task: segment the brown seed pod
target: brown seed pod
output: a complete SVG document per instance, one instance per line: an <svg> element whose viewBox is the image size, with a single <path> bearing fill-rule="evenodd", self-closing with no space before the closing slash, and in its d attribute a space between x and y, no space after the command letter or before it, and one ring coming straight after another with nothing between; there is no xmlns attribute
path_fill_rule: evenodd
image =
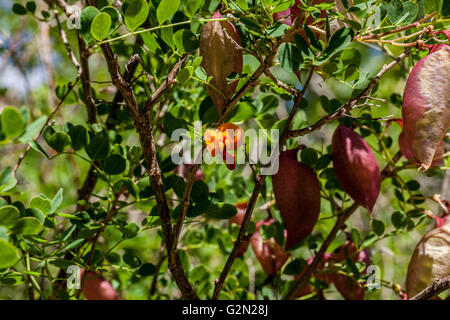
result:
<svg viewBox="0 0 450 320"><path fill-rule="evenodd" d="M267 276L272 276L277 274L290 256L289 252L285 251L282 246L277 243L273 237L268 240L264 240L260 234L259 229L261 225L270 225L276 221L273 219L269 219L267 220L263 220L258 222L256 226L256 231L252 236L250 241L253 251L255 255L262 267Z"/></svg>
<svg viewBox="0 0 450 320"><path fill-rule="evenodd" d="M208 77L212 77L210 84L206 88L215 106L220 113L228 100L232 97L235 91L238 81L228 82L227 77L233 72L241 74L243 66L243 54L240 47L241 41L239 34L233 24L229 21L210 21L203 27L200 37L199 52L203 59L201 65L205 70ZM210 18L215 19L223 18L221 14L218 11Z"/></svg>
<svg viewBox="0 0 450 320"><path fill-rule="evenodd" d="M430 231L418 242L408 266L408 270L406 280L406 293L409 298L413 297L424 289L432 284L435 278L441 278L450 275L450 219L447 215L445 224Z"/></svg>
<svg viewBox="0 0 450 320"><path fill-rule="evenodd" d="M352 130L340 124L333 135L332 144L332 155L334 170L338 180L345 192L349 194L355 202L364 207L371 213L379 194L381 181L381 175L378 163L374 154L370 147L363 138Z"/></svg>
<svg viewBox="0 0 450 320"><path fill-rule="evenodd" d="M415 159L426 170L432 166L433 159L437 158L444 153L442 141L446 134L450 126L450 46L445 44L432 46L430 53L419 61L410 72L406 85L403 98L402 113L404 127L399 139L399 143L402 153L409 159Z"/></svg>
<svg viewBox="0 0 450 320"><path fill-rule="evenodd" d="M279 209L286 226L287 234L286 249L288 250L297 244L311 233L318 219L320 211L320 184L314 171L304 164L297 161L297 149L281 152L279 159L279 170L273 177L273 189L277 205Z"/></svg>
<svg viewBox="0 0 450 320"><path fill-rule="evenodd" d="M331 255L332 254L326 253L325 253L322 258L320 263L318 265L314 271L314 277L319 280L328 283L329 285L332 281L331 275L322 271L325 263L330 259ZM297 297L301 297L311 293L313 292L317 292L317 290L312 288L308 283L307 285L303 287L304 288L298 292ZM314 259L314 257L312 257L307 260L307 265L302 271L302 272L294 277L295 280L299 280L303 275L312 263Z"/></svg>
<svg viewBox="0 0 450 320"><path fill-rule="evenodd" d="M112 287L111 283L107 280L101 275L95 272L87 272L84 278L84 282L82 288L82 292L84 296L87 300L120 300L119 296L115 289ZM81 275L82 279L85 271L82 269Z"/></svg>

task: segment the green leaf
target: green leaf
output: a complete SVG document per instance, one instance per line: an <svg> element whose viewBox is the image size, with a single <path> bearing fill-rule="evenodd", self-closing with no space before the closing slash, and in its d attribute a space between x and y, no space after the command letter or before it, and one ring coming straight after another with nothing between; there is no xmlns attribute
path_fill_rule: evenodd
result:
<svg viewBox="0 0 450 320"><path fill-rule="evenodd" d="M344 80L348 82L354 81L359 79L360 73L359 69L355 66L351 65L347 67L344 73Z"/></svg>
<svg viewBox="0 0 450 320"><path fill-rule="evenodd" d="M25 128L25 122L22 115L18 110L13 107L6 107L3 111L1 115L1 125L2 131L6 136L8 138L14 138L18 136Z"/></svg>
<svg viewBox="0 0 450 320"><path fill-rule="evenodd" d="M149 8L148 4L146 0L131 0L125 10L125 17L124 15L125 24L130 31L135 31L140 25L146 21L149 12Z"/></svg>
<svg viewBox="0 0 450 320"><path fill-rule="evenodd" d="M155 53L156 53L157 50L161 50L161 48L157 41L155 36L150 32L144 32L139 34L142 37L144 44L149 50L150 52ZM138 31L143 30L145 30L143 28L139 28Z"/></svg>
<svg viewBox="0 0 450 320"><path fill-rule="evenodd" d="M49 156L41 146L35 141L32 141L28 143L31 147L33 149L41 154L48 159L50 158Z"/></svg>
<svg viewBox="0 0 450 320"><path fill-rule="evenodd" d="M51 209L51 201L43 196L35 196L30 202L29 207L39 209L42 213L47 214Z"/></svg>
<svg viewBox="0 0 450 320"><path fill-rule="evenodd" d="M100 12L104 13L103 12L108 14L111 20L111 25L108 32L107 36L111 35L120 25L119 13L117 9L111 6L107 6L102 8L101 8Z"/></svg>
<svg viewBox="0 0 450 320"><path fill-rule="evenodd" d="M310 148L306 148L302 150L300 154L301 158L301 161L305 164L311 167L315 166L316 163L318 158L318 154L317 153L314 149Z"/></svg>
<svg viewBox="0 0 450 320"><path fill-rule="evenodd" d="M64 248L66 251L74 249L78 247L85 242L85 239L81 238L82 239L78 239L70 243L66 246Z"/></svg>
<svg viewBox="0 0 450 320"><path fill-rule="evenodd" d="M47 213L51 214L54 213L60 208L63 201L63 188L60 188L56 194L51 201L51 210Z"/></svg>
<svg viewBox="0 0 450 320"><path fill-rule="evenodd" d="M104 165L103 168L106 174L113 175L119 174L125 171L126 167L126 160L121 156L117 154L112 154L104 161Z"/></svg>
<svg viewBox="0 0 450 320"><path fill-rule="evenodd" d="M358 249L359 247L359 246L361 242L361 237L359 232L358 229L354 228L352 228L351 233L351 237L353 242Z"/></svg>
<svg viewBox="0 0 450 320"><path fill-rule="evenodd" d="M90 31L91 27L91 25L94 19L100 12L98 9L92 6L88 6L82 10L80 17L80 32L85 42L88 44L92 43L94 40Z"/></svg>
<svg viewBox="0 0 450 320"><path fill-rule="evenodd" d="M41 117L37 119L25 128L25 132L20 136L18 140L22 143L27 143L31 141L37 136L41 129L47 121L47 117L45 116L41 116Z"/></svg>
<svg viewBox="0 0 450 320"><path fill-rule="evenodd" d="M335 32L332 36L329 43L322 56L317 60L315 64L319 65L327 61L336 54L342 51L350 44L354 37L354 33L353 29L347 28L342 28Z"/></svg>
<svg viewBox="0 0 450 320"><path fill-rule="evenodd" d="M80 125L77 125L70 128L69 133L68 133L71 139L71 144L72 148L76 151L80 150L88 145L90 140L88 132L84 126Z"/></svg>
<svg viewBox="0 0 450 320"><path fill-rule="evenodd" d="M306 267L307 263L304 259L295 259L289 263L284 270L283 273L287 275L297 275L301 273L305 267Z"/></svg>
<svg viewBox="0 0 450 320"><path fill-rule="evenodd" d="M0 208L0 225L3 225L9 228L14 226L19 218L20 218L20 212L15 206L9 205L6 206Z"/></svg>
<svg viewBox="0 0 450 320"><path fill-rule="evenodd" d="M138 274L142 275L143 276L147 276L152 275L156 273L156 268L153 264L149 263L144 263L146 264L142 264L138 270Z"/></svg>
<svg viewBox="0 0 450 320"><path fill-rule="evenodd" d="M102 136L97 136L92 140L86 148L86 151L89 157L93 160L100 160L105 159L108 155L110 151L110 144L108 139Z"/></svg>
<svg viewBox="0 0 450 320"><path fill-rule="evenodd" d="M179 84L183 84L185 83L190 79L193 74L194 71L192 67L190 66L183 68L178 74L176 78L177 82L181 83Z"/></svg>
<svg viewBox="0 0 450 320"><path fill-rule="evenodd" d="M18 258L15 247L6 241L2 239L0 239L0 269L7 268L13 266L17 262Z"/></svg>
<svg viewBox="0 0 450 320"><path fill-rule="evenodd" d="M29 1L26 3L26 7L29 12L34 13L36 9L36 5L35 2L31 1Z"/></svg>
<svg viewBox="0 0 450 320"><path fill-rule="evenodd" d="M303 59L301 53L297 47L293 44L289 43L283 43L280 47L278 51L278 58L280 62L282 68L290 72L295 72L301 69L303 63Z"/></svg>
<svg viewBox="0 0 450 320"><path fill-rule="evenodd" d="M196 50L199 46L199 41L194 33L187 29L180 29L175 33L173 37L173 41L176 47L181 54L182 54Z"/></svg>
<svg viewBox="0 0 450 320"><path fill-rule="evenodd" d="M111 20L110 16L106 13L103 12L96 15L91 24L90 31L92 35L97 41L101 41L106 38L110 30L111 24Z"/></svg>
<svg viewBox="0 0 450 320"><path fill-rule="evenodd" d="M19 15L23 15L27 14L27 12L26 8L22 5L18 3L14 3L16 4L13 4L12 10L15 14Z"/></svg>
<svg viewBox="0 0 450 320"><path fill-rule="evenodd" d="M38 233L41 231L43 224L35 217L24 217L19 219L15 225L12 230L14 232L21 235L33 235Z"/></svg>
<svg viewBox="0 0 450 320"><path fill-rule="evenodd" d="M205 215L211 218L218 219L229 219L234 216L236 215L237 211L236 207L230 204L224 203L217 203L213 205L206 211Z"/></svg>
<svg viewBox="0 0 450 320"><path fill-rule="evenodd" d="M205 182L201 180L198 180L194 182L192 187L191 196L192 200L195 202L202 199L207 198L209 194L209 190L208 186Z"/></svg>
<svg viewBox="0 0 450 320"><path fill-rule="evenodd" d="M71 143L71 139L69 135L63 131L60 131L56 132L50 137L50 141L48 142L49 146L59 153L62 153Z"/></svg>
<svg viewBox="0 0 450 320"><path fill-rule="evenodd" d="M391 221L393 225L396 229L399 229L403 227L404 225L404 216L401 212L397 211L396 211L392 214L391 219Z"/></svg>
<svg viewBox="0 0 450 320"><path fill-rule="evenodd" d="M314 48L320 51L322 50L322 46L321 44L314 33L307 25L308 24L304 24L304 30L309 42L313 48Z"/></svg>
<svg viewBox="0 0 450 320"><path fill-rule="evenodd" d="M161 24L170 18L178 9L180 5L181 0L162 0L158 6L156 13L159 24Z"/></svg>
<svg viewBox="0 0 450 320"><path fill-rule="evenodd" d="M190 1L185 1L186 11L187 16L190 18L192 18L203 3L203 0L188 0ZM245 3L246 0L244 0Z"/></svg>
<svg viewBox="0 0 450 320"><path fill-rule="evenodd" d="M374 231L376 235L380 236L384 233L385 229L384 223L382 221L375 219L373 219L371 223L372 230Z"/></svg>
<svg viewBox="0 0 450 320"><path fill-rule="evenodd" d="M0 172L0 193L8 191L15 187L16 183L17 185L17 180L13 174L12 168L11 167L7 167Z"/></svg>

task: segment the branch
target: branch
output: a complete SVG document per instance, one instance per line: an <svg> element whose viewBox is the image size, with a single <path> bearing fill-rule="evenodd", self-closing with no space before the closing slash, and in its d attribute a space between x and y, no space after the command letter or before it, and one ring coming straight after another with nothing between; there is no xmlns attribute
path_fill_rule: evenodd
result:
<svg viewBox="0 0 450 320"><path fill-rule="evenodd" d="M398 56L395 60L388 64L383 66L383 67L379 72L370 82L366 88L358 95L340 107L334 112L328 115L322 117L322 118L312 125L301 129L295 130L291 130L288 134L290 138L294 137L303 136L319 129L324 125L331 121L345 117L350 111L357 107L357 103L362 99L366 98L370 93L373 88L384 74L391 69L410 54L410 50L408 47L403 53Z"/></svg>
<svg viewBox="0 0 450 320"><path fill-rule="evenodd" d="M391 35L411 28L418 27L421 23L430 19L436 15L438 13L434 12L419 20L415 22L395 29L388 31L382 33L364 36L361 37L361 40L373 39L374 38L379 38ZM355 40L359 41L358 36L355 36Z"/></svg>
<svg viewBox="0 0 450 320"><path fill-rule="evenodd" d="M166 91L176 82L176 77L179 71L183 68L186 63L188 58L193 52L187 53L183 55L183 56L178 63L176 63L161 86L159 87L147 101L143 109L143 114L148 114L157 102L159 98L163 96Z"/></svg>
<svg viewBox="0 0 450 320"><path fill-rule="evenodd" d="M258 197L266 177L266 175L262 175L256 183L248 203L244 217L236 240L233 248L218 279L216 280L214 292L212 298L214 300L218 299L222 288L228 274L233 264L241 244L245 239L245 234L253 212ZM315 69L311 69L309 73L308 78L303 88L297 97L287 120L279 142L279 149L280 151L288 138L288 132L298 107L305 93L308 88Z"/></svg>
<svg viewBox="0 0 450 320"><path fill-rule="evenodd" d="M148 171L151 184L154 191L158 210L158 214L162 223L162 228L168 252L169 267L184 298L194 300L198 298L187 278L184 272L179 256L170 254L173 240L173 235L170 214L164 188L162 181L162 176L156 156L156 150L151 126L147 115L141 113L134 93L131 86L121 75L119 66L117 62L117 58L108 44L102 44L101 47L106 60L111 77L114 84L121 93L126 104L126 108L132 118L139 137L143 152L148 165ZM165 86L165 90L156 90L161 92L161 96L170 86Z"/></svg>
<svg viewBox="0 0 450 320"><path fill-rule="evenodd" d="M413 297L408 300L427 300L433 297L450 288L450 276L440 279L435 279L431 285Z"/></svg>
<svg viewBox="0 0 450 320"><path fill-rule="evenodd" d="M296 298L298 293L308 283L310 278L317 267L322 260L323 255L325 254L329 246L337 235L338 231L344 227L345 223L351 215L355 212L359 205L353 202L353 205L348 208L339 215L335 224L327 237L321 246L311 265L307 268L305 273L296 281L294 285L287 294L284 298L285 299L291 300ZM394 157L391 163L390 163L382 170L381 175L382 180L388 177L392 176L395 169L395 163L399 161L402 156L400 150Z"/></svg>

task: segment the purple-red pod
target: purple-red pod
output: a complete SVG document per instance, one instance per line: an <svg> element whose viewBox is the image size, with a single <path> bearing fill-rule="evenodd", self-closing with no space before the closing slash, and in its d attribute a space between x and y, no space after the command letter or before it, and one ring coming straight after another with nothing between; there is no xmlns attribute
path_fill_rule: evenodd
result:
<svg viewBox="0 0 450 320"><path fill-rule="evenodd" d="M260 225L270 225L276 221L273 219L259 221L256 225L256 231L252 236L250 241L252 249L255 255L262 267L267 276L271 276L275 275L279 272L290 256L289 252L284 250L282 246L277 243L273 237L267 240L263 239L259 231Z"/></svg>
<svg viewBox="0 0 450 320"><path fill-rule="evenodd" d="M380 190L381 178L381 173L375 155L365 140L351 129L343 125L339 125L334 133L332 140L332 155L334 170L337 178L346 193L358 204L366 208L371 213L378 196Z"/></svg>
<svg viewBox="0 0 450 320"><path fill-rule="evenodd" d="M318 219L320 211L320 184L314 171L306 165L297 161L297 156L298 148L281 152L279 159L279 171L273 176L272 183L276 202L286 226L287 232L286 249L288 250L297 244L311 233Z"/></svg>
<svg viewBox="0 0 450 320"><path fill-rule="evenodd" d="M413 68L410 73L404 91L402 108L403 130L399 138L399 143L402 153L409 159L415 159L421 167L427 170L433 165L438 165L443 163L442 161L433 163L433 160L444 154L443 140L450 126L450 46L446 44L439 44L431 47L430 53L419 61ZM450 37L450 32L446 31L445 34Z"/></svg>
<svg viewBox="0 0 450 320"><path fill-rule="evenodd" d="M115 289L112 287L111 283L107 280L101 275L95 272L87 272L85 276L82 288L82 292L84 296L87 300L120 300L119 296ZM82 279L85 271L82 269L81 275Z"/></svg>
<svg viewBox="0 0 450 320"><path fill-rule="evenodd" d="M232 73L242 74L243 64L243 53L241 47L241 39L234 25L229 21L209 21L203 28L200 35L199 46L199 54L203 59L201 65L205 70L207 75L212 78L209 84L206 88L217 110L221 113L226 103L234 94L238 81L228 82L227 77ZM210 18L215 19L224 18L218 11Z"/></svg>

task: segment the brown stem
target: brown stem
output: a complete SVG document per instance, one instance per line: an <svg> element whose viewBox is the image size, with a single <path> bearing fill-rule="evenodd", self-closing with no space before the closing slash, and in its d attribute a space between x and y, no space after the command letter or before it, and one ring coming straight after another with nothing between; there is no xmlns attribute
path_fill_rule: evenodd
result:
<svg viewBox="0 0 450 320"><path fill-rule="evenodd" d="M427 300L431 298L436 296L442 292L450 288L450 276L440 279L435 279L431 285L413 297L408 300Z"/></svg>

